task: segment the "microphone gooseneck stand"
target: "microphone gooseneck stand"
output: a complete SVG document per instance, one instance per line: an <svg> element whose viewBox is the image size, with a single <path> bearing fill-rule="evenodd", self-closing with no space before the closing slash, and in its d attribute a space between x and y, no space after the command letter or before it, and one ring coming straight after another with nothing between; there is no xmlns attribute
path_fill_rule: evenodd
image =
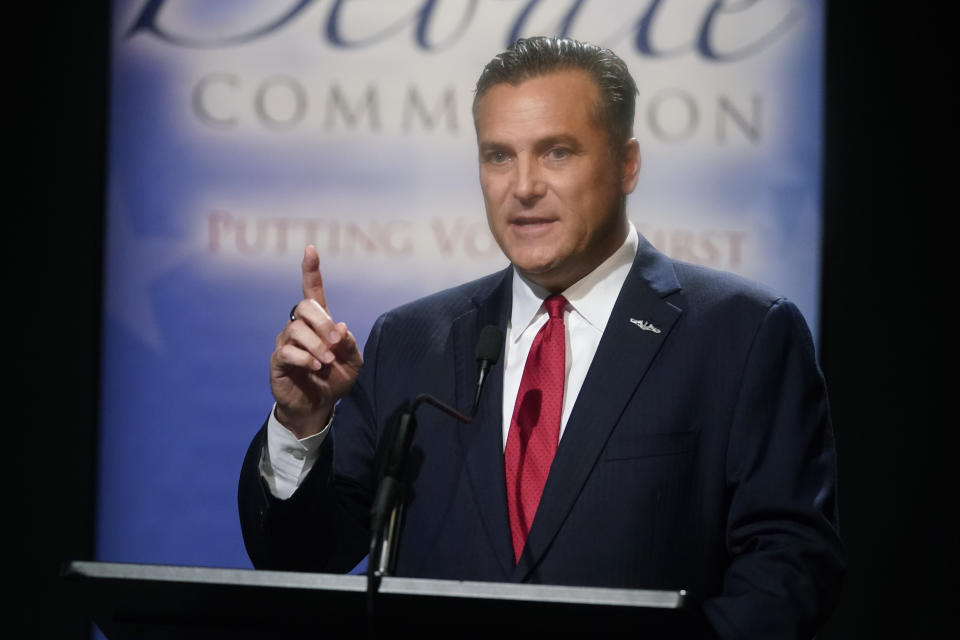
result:
<svg viewBox="0 0 960 640"><path fill-rule="evenodd" d="M415 413L421 404L428 404L464 424L470 424L476 414L482 389L490 368L498 361L503 343L503 333L497 326L489 325L482 330L476 346L476 358L479 364L478 382L470 415L465 415L429 394L419 394L410 406L401 413L388 451L383 473L372 504L370 514L371 537L367 571L367 603L368 633L372 638L376 632L375 599L382 577L394 574L400 530L402 526L404 505L402 496L407 458L412 444L416 429Z"/></svg>

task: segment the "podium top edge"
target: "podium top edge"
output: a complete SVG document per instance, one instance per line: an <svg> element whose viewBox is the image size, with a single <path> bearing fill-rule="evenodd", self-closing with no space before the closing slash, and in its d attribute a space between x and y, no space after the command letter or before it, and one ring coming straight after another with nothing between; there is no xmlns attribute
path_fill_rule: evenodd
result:
<svg viewBox="0 0 960 640"><path fill-rule="evenodd" d="M646 608L679 609L689 606L689 594L684 590L654 590L470 581L443 580L420 578L384 577L378 591L382 594L530 601ZM362 592L366 590L365 576L281 571L85 561L73 561L64 566L61 575L66 579L119 580L134 580L152 582L175 582L220 585Z"/></svg>

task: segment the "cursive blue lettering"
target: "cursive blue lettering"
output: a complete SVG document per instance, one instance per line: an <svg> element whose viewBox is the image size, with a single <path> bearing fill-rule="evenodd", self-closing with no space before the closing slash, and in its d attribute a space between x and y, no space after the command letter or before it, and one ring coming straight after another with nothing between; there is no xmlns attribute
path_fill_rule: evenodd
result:
<svg viewBox="0 0 960 640"><path fill-rule="evenodd" d="M386 40L403 29L417 16L422 14L423 8L414 11L378 32L366 37L349 40L343 35L340 25L342 9L348 4L349 0L335 0L328 15L325 32L327 39L332 45L342 48L359 48Z"/></svg>
<svg viewBox="0 0 960 640"><path fill-rule="evenodd" d="M438 0L428 0L420 13L416 34L416 40L421 49L428 50L439 50L453 44L466 30L472 21L476 8L477 0L469 0L458 25L450 36L444 42L437 44L428 43L427 31L435 8L438 4Z"/></svg>
<svg viewBox="0 0 960 640"><path fill-rule="evenodd" d="M795 6L785 9L781 17L772 19L768 25L759 25L759 35L722 46L717 44L717 34L725 20L753 18L756 23L757 12L751 12L762 0L712 0L699 16L689 15L690 31L677 42L666 44L656 41L658 25L668 0L648 0L634 22L615 15L606 16L609 21L621 25L605 42L606 47L632 34L634 47L638 55L656 59L672 58L691 53L711 62L734 62L754 55L772 45L797 23L803 9ZM341 49L357 49L373 47L409 30L415 46L422 51L435 52L448 48L460 41L474 23L479 0L461 0L456 9L460 14L445 35L433 33L441 7L451 6L436 0L411 1L398 9L395 2L384 3L379 7L393 9L393 14L372 25L347 25L351 0L332 0L320 33L328 44ZM285 4L289 7L259 24L230 35L189 35L163 23L162 14L167 5L167 0L146 0L127 31L128 38L143 33L170 44L191 48L216 48L243 44L268 36L302 16L314 0L290 0ZM565 3L524 0L506 29L506 47L527 34L534 14L541 10L557 20L552 35L564 37L572 36L577 19L588 4L587 0L569 0Z"/></svg>
<svg viewBox="0 0 960 640"><path fill-rule="evenodd" d="M314 1L312 0L299 0L290 10L267 23L244 33L227 36L208 38L209 39L179 35L163 27L160 23L159 16L167 0L148 0L127 32L127 37L132 37L142 31L149 33L164 41L181 46L193 48L212 48L243 44L257 39L279 29L290 22L308 6Z"/></svg>
<svg viewBox="0 0 960 640"><path fill-rule="evenodd" d="M533 10L540 4L540 0L528 0L527 4L522 7L514 21L512 29L508 32L505 45L509 47L511 44L524 35L524 31L528 19ZM585 0L573 0L565 15L559 20L556 28L551 35L562 37L568 37L574 20Z"/></svg>
<svg viewBox="0 0 960 640"><path fill-rule="evenodd" d="M664 58L676 56L691 50L693 46L678 46L671 49L655 49L651 39L657 14L664 0L653 0L637 22L635 45L638 52L642 55L657 58Z"/></svg>
<svg viewBox="0 0 960 640"><path fill-rule="evenodd" d="M723 0L715 0L705 13L697 41L697 49L705 59L721 62L731 62L746 58L754 54L773 43L799 19L799 11L795 9L790 9L782 20L764 35L758 38L751 43L738 49L725 52L720 52L714 47L711 36L715 22L726 13L742 12L757 4L761 0L742 0L736 4Z"/></svg>
<svg viewBox="0 0 960 640"><path fill-rule="evenodd" d="M364 37L349 39L345 36L342 27L342 15L349 0L335 0L328 15L325 32L327 39L332 45L342 48L359 48L385 41L403 30L408 26L415 22L414 34L415 42L420 49L428 51L436 51L447 47L456 42L468 28L471 23L476 10L477 0L468 0L458 23L451 34L441 42L431 42L429 38L430 25L435 12L440 4L439 0L425 0L419 8L400 18L379 31Z"/></svg>

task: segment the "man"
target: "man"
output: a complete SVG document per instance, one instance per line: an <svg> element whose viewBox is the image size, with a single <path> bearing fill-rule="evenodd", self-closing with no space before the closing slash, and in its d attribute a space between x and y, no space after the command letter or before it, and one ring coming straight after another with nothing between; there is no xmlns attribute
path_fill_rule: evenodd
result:
<svg viewBox="0 0 960 640"><path fill-rule="evenodd" d="M376 321L361 359L354 338L326 305L317 252L308 246L302 264L304 297L281 332L271 359L271 386L277 405L247 454L240 485L240 510L247 549L257 567L330 571L347 571L367 552L369 508L376 482L373 459L380 438L396 409L423 391L463 408L470 406L476 382L474 346L482 328L493 323L506 333L503 357L493 368L473 424L463 425L438 412L420 410L397 574L421 577L688 590L697 596L720 637L810 637L833 608L844 559L836 528L835 457L824 386L806 326L793 304L737 277L670 260L639 236L626 217L625 200L636 184L641 155L632 133L636 87L623 62L610 51L567 39L536 38L520 41L489 63L479 79L474 105L481 183L490 229L513 267L389 312Z"/></svg>

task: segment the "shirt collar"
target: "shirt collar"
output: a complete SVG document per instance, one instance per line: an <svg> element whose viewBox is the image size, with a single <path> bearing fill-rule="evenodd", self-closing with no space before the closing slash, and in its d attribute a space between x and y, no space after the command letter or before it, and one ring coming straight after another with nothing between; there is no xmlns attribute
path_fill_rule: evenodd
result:
<svg viewBox="0 0 960 640"><path fill-rule="evenodd" d="M624 282L631 268L638 249L638 233L631 221L625 241L612 255L591 272L562 292L572 308L599 332L603 332ZM547 290L527 280L515 268L512 289L511 338L515 343L543 312L542 303L549 294Z"/></svg>

